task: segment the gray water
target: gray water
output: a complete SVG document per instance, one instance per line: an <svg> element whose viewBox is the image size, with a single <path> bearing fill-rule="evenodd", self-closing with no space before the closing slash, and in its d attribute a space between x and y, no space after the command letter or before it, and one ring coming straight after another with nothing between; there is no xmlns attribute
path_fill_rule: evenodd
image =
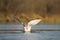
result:
<svg viewBox="0 0 60 40"><path fill-rule="evenodd" d="M35 25L35 26L32 26L32 30L35 30L36 32L32 32L32 33L24 33L22 31L23 30L23 26L22 25L10 25L10 24L7 25L6 24L3 25L3 24L0 25L0 40L60 40L60 31L58 31L58 30L60 30L60 25ZM46 31L46 30L55 30L55 31ZM14 33L10 33L13 30ZM38 28L40 31L38 31ZM43 30L42 32L41 30ZM21 29L21 30L18 29ZM16 30L18 30L16 31ZM45 29L45 30L44 29ZM2 30L3 30L3 31ZM4 31L5 30L5 31ZM7 30L8 30L8 31ZM14 31L15 30L15 31ZM37 31L36 30L37 30ZM57 31L56 30L57 30ZM21 32L20 31L21 31ZM7 32L7 33L6 33ZM17 33L18 32L18 33Z"/></svg>

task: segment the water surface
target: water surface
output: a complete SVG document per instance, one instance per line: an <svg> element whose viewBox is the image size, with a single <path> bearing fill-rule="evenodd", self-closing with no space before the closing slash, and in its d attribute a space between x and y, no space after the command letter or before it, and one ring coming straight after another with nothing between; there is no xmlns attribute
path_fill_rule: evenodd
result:
<svg viewBox="0 0 60 40"><path fill-rule="evenodd" d="M4 24L0 25L0 40L60 40L60 31L56 31L56 30L60 30L60 25L37 25L32 27L32 30L35 30L35 32L32 32L32 33L24 33L22 31L23 30L23 26L22 25L10 25L8 24L8 25L3 25ZM10 30L13 30L14 33L8 33L10 31L11 32ZM46 31L47 28L48 30L55 30L55 31ZM9 30L9 31L6 31L4 32L4 30ZM44 31L41 31L41 30L45 29ZM14 32L14 30L18 30ZM38 29L40 30L38 31ZM18 29L21 29L21 30ZM36 29L37 29L37 32ZM13 29L15 29L13 30ZM3 32L2 31L3 30ZM21 32L20 31L21 31ZM4 32L4 33L3 32ZM7 32L7 33L6 33Z"/></svg>

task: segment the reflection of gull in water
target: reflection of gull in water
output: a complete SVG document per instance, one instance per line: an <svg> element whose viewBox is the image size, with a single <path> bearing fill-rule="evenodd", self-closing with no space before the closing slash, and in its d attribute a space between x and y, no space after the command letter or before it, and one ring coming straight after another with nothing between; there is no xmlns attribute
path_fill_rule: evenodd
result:
<svg viewBox="0 0 60 40"><path fill-rule="evenodd" d="M32 20L29 22L28 23L26 27L21 21L22 20L20 20L14 16L14 20L15 19L19 22L21 22L21 24L23 24L24 28L25 33L26 32L30 32L31 31L31 27L34 25L38 24L41 20L41 19Z"/></svg>

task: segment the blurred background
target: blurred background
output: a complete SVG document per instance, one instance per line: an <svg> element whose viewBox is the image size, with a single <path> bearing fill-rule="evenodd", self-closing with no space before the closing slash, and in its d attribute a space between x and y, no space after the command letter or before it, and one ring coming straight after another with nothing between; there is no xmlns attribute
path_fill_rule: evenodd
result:
<svg viewBox="0 0 60 40"><path fill-rule="evenodd" d="M0 23L6 24L9 23L14 24L19 22L16 22L14 18L12 17L15 16L23 22L26 23L31 20L33 19L37 19L38 18L43 20L39 23L42 24L60 24L60 0L0 0Z"/></svg>

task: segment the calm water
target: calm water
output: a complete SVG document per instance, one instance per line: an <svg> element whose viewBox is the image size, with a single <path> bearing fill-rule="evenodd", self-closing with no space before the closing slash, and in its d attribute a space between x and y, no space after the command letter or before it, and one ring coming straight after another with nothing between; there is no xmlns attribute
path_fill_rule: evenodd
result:
<svg viewBox="0 0 60 40"><path fill-rule="evenodd" d="M37 25L32 27L32 29L34 29L36 32L32 32L32 33L24 33L21 30L23 29L23 26L22 25L9 25L10 24L6 25L6 24L3 25L4 24L0 25L0 40L60 40L60 31L56 31L56 30L60 30L60 25ZM6 33L6 31L3 30L17 30L17 31L15 31L15 33L8 33L9 31ZM36 31L36 29L44 30L45 29L45 31ZM46 31L46 28L47 30L55 30L55 31ZM2 29L3 31L1 31ZM18 29L21 29L21 30ZM18 30L19 30L19 31ZM11 31L10 32L11 32ZM14 31L13 31L14 32ZM21 31L21 32L20 31ZM4 32L4 33L3 32ZM18 33L17 32L18 32Z"/></svg>

